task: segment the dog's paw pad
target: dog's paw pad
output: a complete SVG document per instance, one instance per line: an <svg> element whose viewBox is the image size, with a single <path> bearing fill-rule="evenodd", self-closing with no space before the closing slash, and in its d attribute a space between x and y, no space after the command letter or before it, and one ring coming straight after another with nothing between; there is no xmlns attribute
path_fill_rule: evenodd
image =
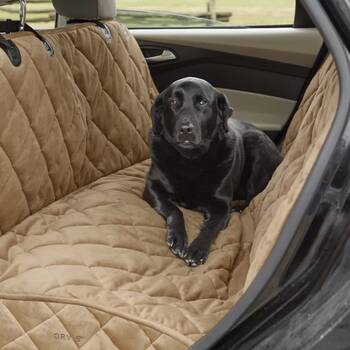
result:
<svg viewBox="0 0 350 350"><path fill-rule="evenodd" d="M184 246L182 250L180 251L178 256L183 259L184 258L186 257L187 253L187 246Z"/></svg>
<svg viewBox="0 0 350 350"><path fill-rule="evenodd" d="M187 240L181 235L168 231L166 241L167 244L172 253L176 256L182 258L186 256L187 250Z"/></svg>
<svg viewBox="0 0 350 350"><path fill-rule="evenodd" d="M172 236L168 235L167 238L166 242L169 248L171 248L175 245L176 241L176 240L175 236Z"/></svg>
<svg viewBox="0 0 350 350"><path fill-rule="evenodd" d="M186 254L185 262L188 266L193 267L194 267L205 264L208 258L208 250L204 248L204 249L199 248L192 246L191 245L188 249L187 256Z"/></svg>
<svg viewBox="0 0 350 350"><path fill-rule="evenodd" d="M187 251L187 247L185 246L182 247L170 248L170 250L174 255L178 257L183 258L186 256Z"/></svg>

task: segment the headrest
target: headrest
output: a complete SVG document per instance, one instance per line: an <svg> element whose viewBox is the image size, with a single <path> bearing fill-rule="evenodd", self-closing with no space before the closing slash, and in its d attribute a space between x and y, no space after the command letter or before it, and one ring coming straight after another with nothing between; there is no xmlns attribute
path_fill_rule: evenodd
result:
<svg viewBox="0 0 350 350"><path fill-rule="evenodd" d="M72 19L86 19L93 20L114 19L116 15L116 0L52 0L53 4L58 14L66 17Z"/></svg>

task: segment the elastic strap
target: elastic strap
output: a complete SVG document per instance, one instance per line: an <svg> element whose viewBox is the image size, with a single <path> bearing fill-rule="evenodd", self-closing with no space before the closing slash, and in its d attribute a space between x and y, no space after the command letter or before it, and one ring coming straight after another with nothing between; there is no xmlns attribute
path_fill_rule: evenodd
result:
<svg viewBox="0 0 350 350"><path fill-rule="evenodd" d="M13 65L17 67L21 64L22 60L20 52L18 48L13 42L13 41L5 39L0 33L0 48L6 53L10 60Z"/></svg>
<svg viewBox="0 0 350 350"><path fill-rule="evenodd" d="M20 30L20 21L15 21L8 19L5 21L0 21L0 33L4 33L19 32Z"/></svg>
<svg viewBox="0 0 350 350"><path fill-rule="evenodd" d="M24 31L27 31L32 33L41 41L48 52L48 53L51 57L54 53L54 50L52 46L46 38L45 38L30 26L26 23L25 23L24 27Z"/></svg>
<svg viewBox="0 0 350 350"><path fill-rule="evenodd" d="M10 33L19 32L21 27L21 21L8 20L4 21L0 21L0 32L9 34ZM15 65L15 62L18 63L18 57L16 57L19 53L18 49L13 42L2 37L2 47L10 58L9 53L6 50L11 50L10 51L12 57L14 54L14 61L10 57L12 63ZM54 54L54 50L51 44L40 34L30 26L25 23L23 30L29 32L33 33L43 44L49 55L51 56ZM5 41L11 44L6 45ZM20 59L18 66L21 62ZM13 49L16 47L17 50ZM4 46L6 47L5 51ZM18 53L15 52L18 51Z"/></svg>

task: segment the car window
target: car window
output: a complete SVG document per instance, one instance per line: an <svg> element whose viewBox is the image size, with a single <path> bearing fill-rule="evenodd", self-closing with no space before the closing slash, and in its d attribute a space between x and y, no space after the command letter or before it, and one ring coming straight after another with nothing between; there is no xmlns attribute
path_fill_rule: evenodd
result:
<svg viewBox="0 0 350 350"><path fill-rule="evenodd" d="M295 0L196 0L192 1L186 0L145 0L141 1L137 0L117 0L117 19L121 22L126 24L130 28L157 27L172 27L241 26L287 25L293 25L295 9Z"/></svg>
<svg viewBox="0 0 350 350"><path fill-rule="evenodd" d="M55 22L55 12L51 1L39 0L29 0L27 3L27 23L33 27L39 29L54 28ZM4 20L8 19L17 20L19 19L19 4L15 3L10 5L0 6L0 20Z"/></svg>

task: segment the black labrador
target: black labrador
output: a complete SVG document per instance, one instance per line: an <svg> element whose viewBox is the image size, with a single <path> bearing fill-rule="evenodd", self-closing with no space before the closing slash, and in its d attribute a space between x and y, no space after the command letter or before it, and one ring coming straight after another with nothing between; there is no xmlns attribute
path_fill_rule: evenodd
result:
<svg viewBox="0 0 350 350"><path fill-rule="evenodd" d="M219 232L227 226L230 218L233 200L244 200L247 205L252 198L264 189L281 160L281 155L271 140L261 131L251 125L231 118L232 112L226 97L206 81L196 78L185 78L175 82L158 96L151 110L153 127L150 133L150 143L152 164L147 177L144 198L166 221L167 231L166 241L173 254L184 259L190 267L206 263L211 245L215 240ZM189 247L182 213L175 204L204 213L204 222L198 236Z"/></svg>

